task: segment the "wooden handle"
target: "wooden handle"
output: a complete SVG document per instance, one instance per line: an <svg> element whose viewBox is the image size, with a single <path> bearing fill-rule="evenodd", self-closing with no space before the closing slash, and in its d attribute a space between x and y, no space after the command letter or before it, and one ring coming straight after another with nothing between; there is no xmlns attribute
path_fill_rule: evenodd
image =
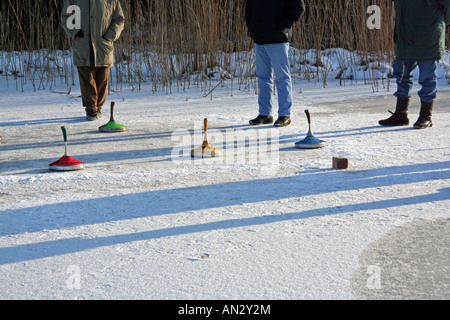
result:
<svg viewBox="0 0 450 320"><path fill-rule="evenodd" d="M208 143L208 137L207 133L208 125L208 119L206 118L204 118L204 143Z"/></svg>

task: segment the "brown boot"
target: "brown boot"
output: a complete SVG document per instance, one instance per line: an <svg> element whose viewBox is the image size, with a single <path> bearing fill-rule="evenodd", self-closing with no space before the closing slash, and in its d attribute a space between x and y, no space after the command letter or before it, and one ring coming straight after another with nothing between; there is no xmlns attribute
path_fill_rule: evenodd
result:
<svg viewBox="0 0 450 320"><path fill-rule="evenodd" d="M419 129L423 129L434 126L431 120L431 119L434 100L427 102L421 100L421 107L420 114L418 119L414 124L414 128Z"/></svg>
<svg viewBox="0 0 450 320"><path fill-rule="evenodd" d="M399 126L408 125L409 123L408 112L408 108L410 100L410 98L408 97L397 97L396 109L395 112L389 111L392 115L392 116L386 119L382 120L379 121L379 124L383 126Z"/></svg>

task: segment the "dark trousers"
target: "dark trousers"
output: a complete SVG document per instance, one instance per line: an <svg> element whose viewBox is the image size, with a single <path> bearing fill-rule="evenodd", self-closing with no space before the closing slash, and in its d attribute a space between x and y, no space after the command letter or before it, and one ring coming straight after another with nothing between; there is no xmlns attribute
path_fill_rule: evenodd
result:
<svg viewBox="0 0 450 320"><path fill-rule="evenodd" d="M79 79L83 105L89 113L100 111L106 100L108 89L108 84L110 68L108 67L78 67Z"/></svg>

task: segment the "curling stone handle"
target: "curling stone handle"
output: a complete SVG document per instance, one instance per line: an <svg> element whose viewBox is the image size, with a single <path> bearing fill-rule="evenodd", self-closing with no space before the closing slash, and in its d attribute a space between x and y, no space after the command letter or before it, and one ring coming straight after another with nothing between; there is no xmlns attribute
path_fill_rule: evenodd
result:
<svg viewBox="0 0 450 320"><path fill-rule="evenodd" d="M65 126L63 126L61 127L63 134L65 146L65 156L68 156L67 138L67 132Z"/></svg>
<svg viewBox="0 0 450 320"><path fill-rule="evenodd" d="M64 139L64 142L67 142L67 132L65 126L63 126L61 127Z"/></svg>
<svg viewBox="0 0 450 320"><path fill-rule="evenodd" d="M307 109L306 108L305 113L307 117L308 122L309 126L311 124L311 120L309 110Z"/></svg>
<svg viewBox="0 0 450 320"><path fill-rule="evenodd" d="M313 135L311 129L311 119L310 114L308 109L306 109L305 112L307 117L308 123L308 131L307 136L312 137Z"/></svg>
<svg viewBox="0 0 450 320"><path fill-rule="evenodd" d="M110 121L114 121L114 117L113 115L115 103L116 102L112 101L110 107Z"/></svg>
<svg viewBox="0 0 450 320"><path fill-rule="evenodd" d="M207 129L208 131L208 119L206 118L204 118L204 142L205 144L208 140Z"/></svg>

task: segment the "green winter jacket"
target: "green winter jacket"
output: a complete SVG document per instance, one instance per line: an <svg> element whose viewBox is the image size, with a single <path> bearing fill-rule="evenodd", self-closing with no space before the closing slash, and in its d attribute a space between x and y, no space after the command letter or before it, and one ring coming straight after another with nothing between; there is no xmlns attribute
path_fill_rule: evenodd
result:
<svg viewBox="0 0 450 320"><path fill-rule="evenodd" d="M396 24L394 37L395 47L395 55L398 60L412 60L417 61L434 60L438 60L442 58L445 48L445 35L446 25L450 25L450 0L394 0L394 5L396 17L395 20Z"/></svg>
<svg viewBox="0 0 450 320"><path fill-rule="evenodd" d="M73 41L73 58L75 66L107 67L111 67L114 62L114 42L117 41L124 27L124 17L122 9L118 0L65 0L61 16L61 21L64 29L67 34ZM76 10L80 11L77 17ZM79 20L78 24L75 23Z"/></svg>

